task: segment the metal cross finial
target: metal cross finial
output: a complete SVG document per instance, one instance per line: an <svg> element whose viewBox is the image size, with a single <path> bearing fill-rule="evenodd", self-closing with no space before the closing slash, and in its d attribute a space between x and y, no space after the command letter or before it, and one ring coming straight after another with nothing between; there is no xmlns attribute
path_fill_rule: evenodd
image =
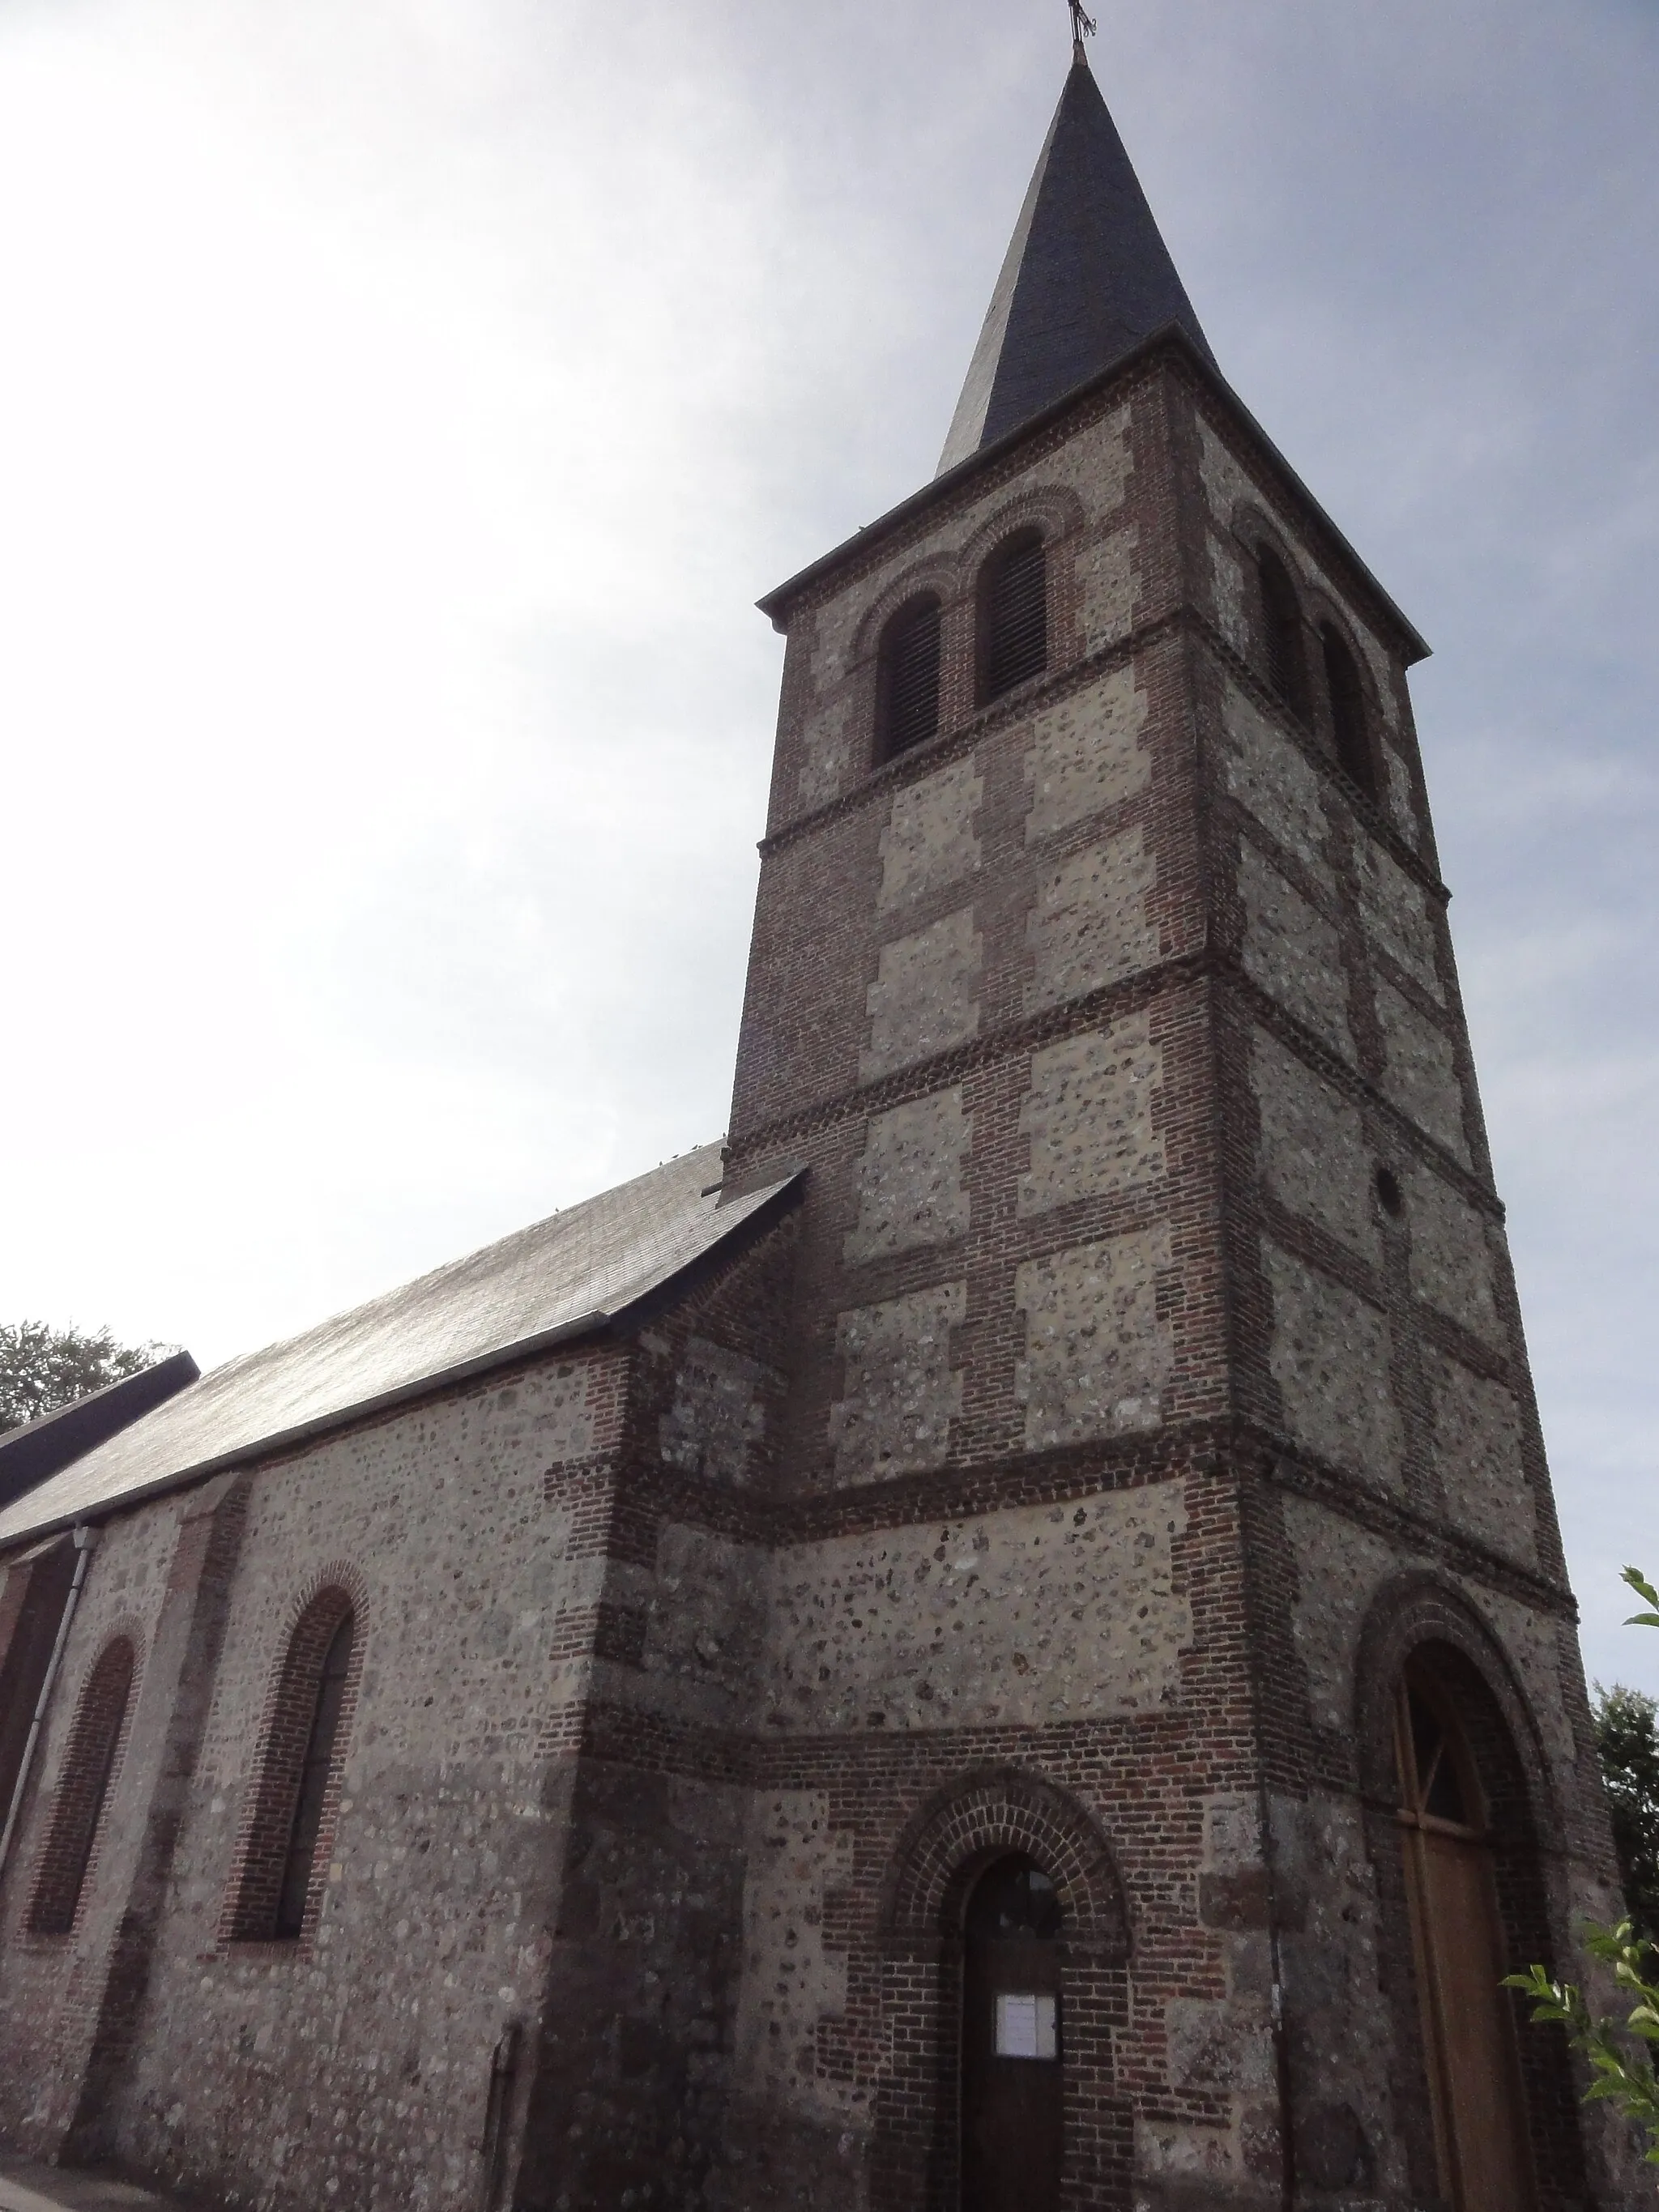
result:
<svg viewBox="0 0 1659 2212"><path fill-rule="evenodd" d="M1097 33L1097 22L1085 12L1081 0L1068 0L1073 28L1074 43L1080 51L1082 40L1086 35L1092 36Z"/></svg>

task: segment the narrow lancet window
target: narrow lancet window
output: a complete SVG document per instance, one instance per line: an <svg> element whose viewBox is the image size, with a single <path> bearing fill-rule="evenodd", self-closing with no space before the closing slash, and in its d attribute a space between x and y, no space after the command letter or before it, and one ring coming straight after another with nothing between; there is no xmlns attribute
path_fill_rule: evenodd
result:
<svg viewBox="0 0 1659 2212"><path fill-rule="evenodd" d="M1376 797L1376 776L1367 731L1363 688L1352 653L1336 630L1328 624L1322 629L1321 639L1337 760L1352 781L1368 797Z"/></svg>
<svg viewBox="0 0 1659 2212"><path fill-rule="evenodd" d="M1048 603L1046 548L1040 532L1030 528L1013 534L993 552L982 570L980 596L981 644L981 700L988 702L1044 672L1048 665Z"/></svg>
<svg viewBox="0 0 1659 2212"><path fill-rule="evenodd" d="M135 1660L132 1644L123 1637L112 1643L100 1656L85 1685L76 1714L29 1913L29 1932L43 1936L68 1935L74 1928L116 1761L131 1693Z"/></svg>
<svg viewBox="0 0 1659 2212"><path fill-rule="evenodd" d="M882 635L878 669L878 760L889 759L930 739L939 728L941 665L941 614L939 599L930 593L909 602L890 618Z"/></svg>
<svg viewBox="0 0 1659 2212"><path fill-rule="evenodd" d="M1298 715L1305 714L1306 687L1301 614L1295 590L1285 565L1276 554L1263 547L1257 556L1267 671L1270 684L1281 700Z"/></svg>
<svg viewBox="0 0 1659 2212"><path fill-rule="evenodd" d="M348 1613L336 1629L325 1656L312 1713L310 1727L289 1836L277 1905L275 1933L279 1939L297 1938L302 1932L352 1649L354 1618Z"/></svg>
<svg viewBox="0 0 1659 2212"><path fill-rule="evenodd" d="M293 1632L276 1683L261 1762L252 1788L238 1851L238 1867L228 1903L225 1934L233 1942L293 1941L304 1936L316 1896L315 1869L326 1845L356 1652L357 1620L347 1592L337 1587L324 1589L308 1604Z"/></svg>

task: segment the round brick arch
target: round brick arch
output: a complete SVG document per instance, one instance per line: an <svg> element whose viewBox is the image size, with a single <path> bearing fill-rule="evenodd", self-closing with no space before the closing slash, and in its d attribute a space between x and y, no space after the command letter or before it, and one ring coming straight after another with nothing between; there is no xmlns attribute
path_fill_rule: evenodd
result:
<svg viewBox="0 0 1659 2212"><path fill-rule="evenodd" d="M1560 1833L1560 1807L1537 1722L1510 1660L1488 1624L1461 1590L1431 1573L1419 1571L1398 1575L1382 1584L1372 1599L1358 1639L1355 1673L1355 1724L1363 1788L1373 1799L1391 1801L1397 1788L1393 1737L1394 1695L1401 1673L1411 1656L1428 1647L1456 1654L1493 1709L1492 1717L1500 1721L1519 1779L1523 1780L1528 1826L1542 1837Z"/></svg>
<svg viewBox="0 0 1659 2212"><path fill-rule="evenodd" d="M1027 1854L1056 1885L1066 1942L1100 1947L1109 1955L1127 1954L1128 1923L1122 1889L1105 1839L1085 1809L1066 1791L1022 1770L998 1769L970 1776L939 1793L912 1822L896 1855L883 1898L882 1927L889 1936L927 1942L958 1935L969 1893L980 1873L996 1858L1015 1851Z"/></svg>
<svg viewBox="0 0 1659 2212"><path fill-rule="evenodd" d="M1067 1791L1024 1770L999 1769L969 1774L941 1790L920 1808L894 1851L880 1900L881 2000L890 2055L876 2100L871 2212L955 2212L961 2190L960 2025L965 1907L975 1881L995 1859L1018 1851L1054 1880L1061 1905L1064 2137L1060 2198L1063 2212L1115 2212L1131 2202L1133 2138L1131 2102L1115 2081L1112 2038L1128 2024L1128 1922L1122 1888L1106 1841L1089 1814Z"/></svg>
<svg viewBox="0 0 1659 2212"><path fill-rule="evenodd" d="M1389 2027L1388 2062L1395 2106L1409 2170L1418 2189L1433 2194L1435 2160L1409 1906L1395 1811L1400 1798L1393 1732L1394 1699L1408 1662L1427 1668L1464 1731L1486 1797L1498 1911L1510 1967L1565 1962L1574 1947L1565 1881L1566 1826L1558 1778L1553 1773L1538 1722L1516 1668L1492 1627L1462 1591L1435 1574L1415 1570L1392 1577L1375 1594L1358 1643L1354 1694L1356 1746L1379 1910L1379 1960ZM1516 2038L1534 2166L1544 2202L1581 2202L1586 2179L1577 2094L1564 2045L1530 2028L1518 1999L1515 2002Z"/></svg>

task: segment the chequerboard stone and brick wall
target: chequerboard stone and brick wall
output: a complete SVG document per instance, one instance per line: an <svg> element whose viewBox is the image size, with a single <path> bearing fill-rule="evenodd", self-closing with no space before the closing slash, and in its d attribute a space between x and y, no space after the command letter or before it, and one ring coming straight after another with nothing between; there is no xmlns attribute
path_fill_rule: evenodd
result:
<svg viewBox="0 0 1659 2212"><path fill-rule="evenodd" d="M975 1870L1000 1850L1027 1850L1054 1876L1064 1911L1066 2212L1409 2212L1437 2189L1397 1831L1389 1698L1407 1655L1431 1641L1462 1674L1498 1833L1499 1902L1514 1955L1565 1959L1578 1914L1609 1914L1617 1893L1552 1498L1461 1006L1406 676L1424 646L1221 381L1093 87L1073 71L936 482L765 602L787 641L781 707L729 1140L198 1385L0 1513L0 1682L23 1679L64 1596L70 1528L98 1532L0 1899L0 2136L40 2155L99 2155L269 2212L514 2206L520 2212L955 2212L960 1912ZM260 1794L297 1627L351 1607L356 1637L311 1904L297 1941L250 1941L237 1904L272 1877ZM27 1924L83 1691L118 1640L134 1653L132 1698L91 1870L67 1936ZM1543 2037L1522 2041L1540 2212L1642 2202L1628 2151ZM975 635L981 566L1017 527L1047 545L1048 667L981 705ZM885 620L926 589L943 616L939 732L894 761L876 757L877 647ZM1113 312L1060 333L1047 320L1071 190L1106 192L1127 227L1078 281L1111 291ZM1265 544L1285 562L1308 634L1309 695L1293 714L1268 679L1254 562ZM1313 638L1325 623L1348 641L1363 686L1375 792L1342 769Z"/></svg>

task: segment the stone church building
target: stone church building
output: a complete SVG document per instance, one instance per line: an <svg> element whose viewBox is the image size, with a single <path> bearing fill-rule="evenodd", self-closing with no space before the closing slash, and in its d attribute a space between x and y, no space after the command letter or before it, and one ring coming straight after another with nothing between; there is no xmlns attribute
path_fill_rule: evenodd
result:
<svg viewBox="0 0 1659 2212"><path fill-rule="evenodd" d="M0 1458L0 2141L46 2160L100 2160L264 2212L1567 2212L1650 2201L1623 2131L1497 1984L1507 1966L1573 1961L1576 1920L1620 1909L1562 1553L1457 982L1406 674L1427 647L1224 381L1079 47L933 481L763 601L787 650L730 1136L287 1342L17 1433Z"/></svg>

